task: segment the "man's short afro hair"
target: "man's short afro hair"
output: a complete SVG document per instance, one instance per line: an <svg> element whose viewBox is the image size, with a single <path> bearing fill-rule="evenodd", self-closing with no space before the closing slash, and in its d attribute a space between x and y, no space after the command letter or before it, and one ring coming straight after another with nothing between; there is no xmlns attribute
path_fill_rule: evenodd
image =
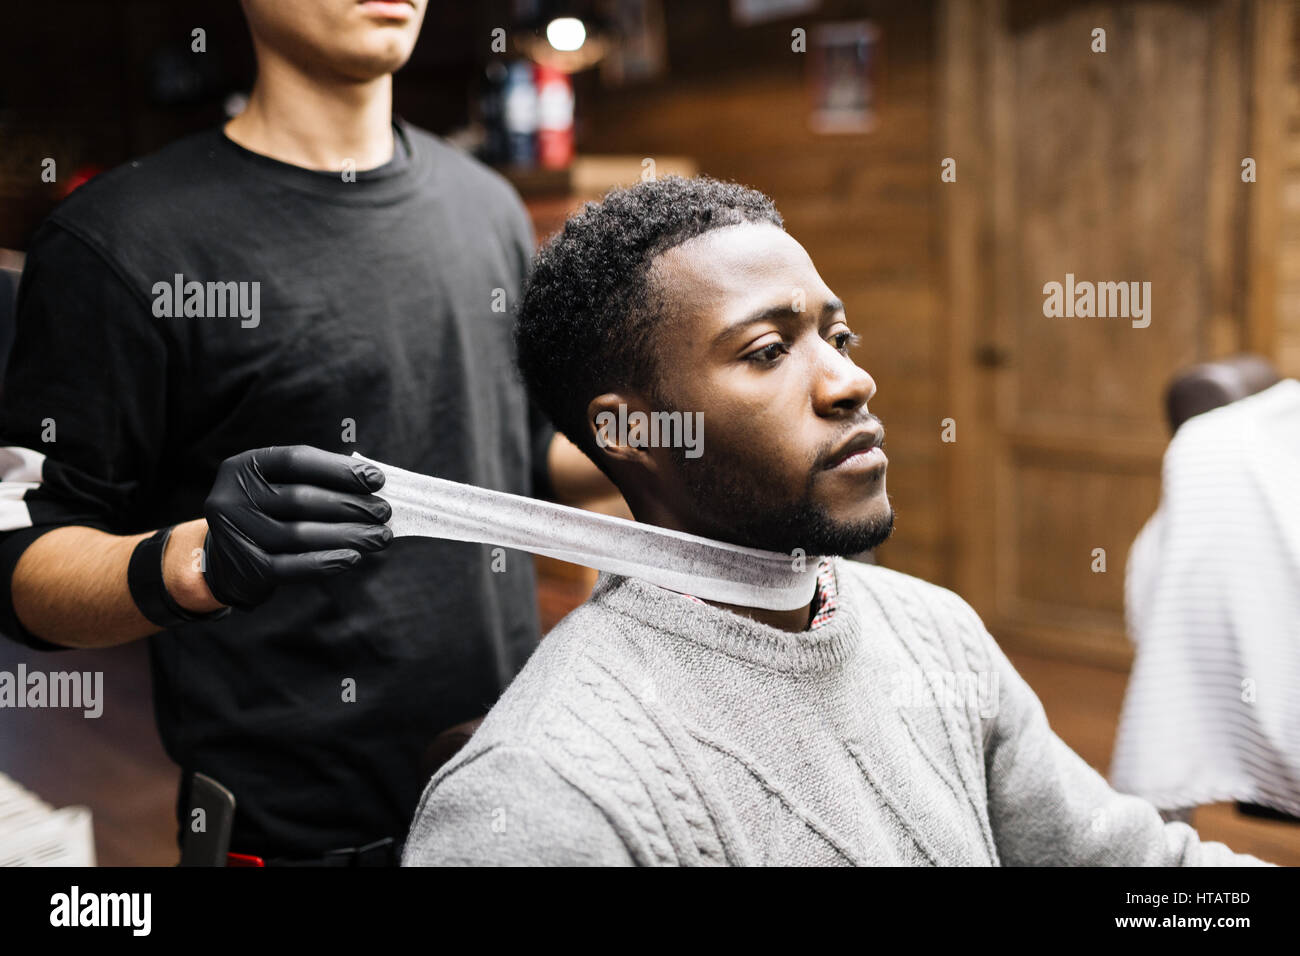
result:
<svg viewBox="0 0 1300 956"><path fill-rule="evenodd" d="M648 274L657 255L710 230L743 223L771 224L784 229L784 223L771 200L757 190L707 177L670 176L610 190L599 203L589 201L538 251L518 314L515 337L518 366L531 396L557 427L604 470L608 469L586 422L586 408L593 397L611 390L635 389L656 397L655 331L668 303Z"/></svg>

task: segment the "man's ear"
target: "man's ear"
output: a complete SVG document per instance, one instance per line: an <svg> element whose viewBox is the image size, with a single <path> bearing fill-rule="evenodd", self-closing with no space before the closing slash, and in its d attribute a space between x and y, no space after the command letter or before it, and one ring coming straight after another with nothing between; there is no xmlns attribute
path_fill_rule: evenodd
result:
<svg viewBox="0 0 1300 956"><path fill-rule="evenodd" d="M636 392L609 392L593 398L587 407L587 425L600 452L618 465L636 465L653 474L659 470L649 448L650 404Z"/></svg>

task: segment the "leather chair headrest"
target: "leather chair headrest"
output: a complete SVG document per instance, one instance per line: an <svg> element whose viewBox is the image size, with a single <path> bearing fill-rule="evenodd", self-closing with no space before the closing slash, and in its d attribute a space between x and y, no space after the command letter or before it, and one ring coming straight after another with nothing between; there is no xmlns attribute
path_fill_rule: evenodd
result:
<svg viewBox="0 0 1300 956"><path fill-rule="evenodd" d="M478 717L451 727L441 732L426 749L420 762L421 770L427 778L431 776L462 749L485 718Z"/></svg>

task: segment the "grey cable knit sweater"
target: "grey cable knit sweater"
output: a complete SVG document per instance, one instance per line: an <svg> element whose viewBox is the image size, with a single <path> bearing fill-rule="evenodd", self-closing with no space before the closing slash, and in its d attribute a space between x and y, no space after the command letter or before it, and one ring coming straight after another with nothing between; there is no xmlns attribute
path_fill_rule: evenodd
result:
<svg viewBox="0 0 1300 956"><path fill-rule="evenodd" d="M947 590L887 569L836 559L838 606L831 620L817 630L790 634L638 580L602 573L591 597L548 635L463 751L437 773L425 791L404 850L403 864L608 864L1233 865L1262 863L1199 837L1186 823L1164 823L1150 803L1117 793L1051 731L1039 701L963 600Z"/></svg>

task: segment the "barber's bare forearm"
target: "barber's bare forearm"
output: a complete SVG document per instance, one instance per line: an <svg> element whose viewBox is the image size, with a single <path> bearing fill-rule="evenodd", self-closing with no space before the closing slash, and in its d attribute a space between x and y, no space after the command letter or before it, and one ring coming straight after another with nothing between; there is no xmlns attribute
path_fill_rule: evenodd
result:
<svg viewBox="0 0 1300 956"><path fill-rule="evenodd" d="M147 636L160 630L141 614L131 596L127 582L127 570L134 547L153 532L121 537L87 527L69 526L50 531L30 544L16 565L10 586L16 615L27 630L48 641L70 647L85 648L114 646ZM206 612L221 607L208 590L193 555L203 546L207 522L201 519L176 525L164 554L164 583L174 600L189 611Z"/></svg>

